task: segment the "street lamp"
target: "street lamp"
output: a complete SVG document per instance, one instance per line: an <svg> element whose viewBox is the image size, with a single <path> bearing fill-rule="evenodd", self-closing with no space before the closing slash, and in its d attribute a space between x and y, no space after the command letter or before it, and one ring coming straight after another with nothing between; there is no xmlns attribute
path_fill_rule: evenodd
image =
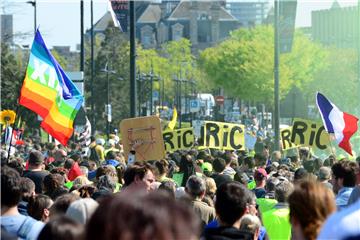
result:
<svg viewBox="0 0 360 240"><path fill-rule="evenodd" d="M109 140L110 128L110 122L112 121L111 114L111 105L110 92L110 88L109 73L114 74L116 74L117 73L113 70L109 70L108 62L106 62L105 67L104 69L100 70L100 72L106 73L107 83L107 103L105 109L105 111L107 115L107 137Z"/></svg>
<svg viewBox="0 0 360 240"><path fill-rule="evenodd" d="M37 16L36 9L37 3L36 5L36 0L32 1L28 1L25 3L31 4L34 8L34 35L36 34L37 22Z"/></svg>

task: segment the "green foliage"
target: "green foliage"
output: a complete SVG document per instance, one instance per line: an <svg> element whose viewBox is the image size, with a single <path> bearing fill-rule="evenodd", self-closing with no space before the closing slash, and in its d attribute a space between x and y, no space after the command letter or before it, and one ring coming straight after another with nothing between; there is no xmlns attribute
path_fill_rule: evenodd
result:
<svg viewBox="0 0 360 240"><path fill-rule="evenodd" d="M104 71L106 65L108 65L109 72L110 100L112 107L112 126L117 129L121 120L129 117L129 71L130 73L129 66L129 44L125 34L122 33L116 28L109 27L105 34L105 38L98 47L94 48L96 52L94 78L93 86L94 90L94 98L95 112L87 112L91 119L94 115L96 123L96 129L101 130L105 132L106 126L105 105L107 102L107 75ZM91 91L90 76L91 72L90 54L86 54L86 60L85 87L87 100L87 104L91 103Z"/></svg>
<svg viewBox="0 0 360 240"><path fill-rule="evenodd" d="M1 44L1 109L8 109L15 110L17 104L17 100L19 96L24 74L24 69L19 69L19 63L11 52L9 46L5 44Z"/></svg>
<svg viewBox="0 0 360 240"><path fill-rule="evenodd" d="M355 109L359 110L360 89L357 68L357 53L352 49L346 49L328 48L328 61L329 63L327 67L318 72L313 82L307 86L307 90L310 99L314 99L316 91L320 91L328 97L342 110L355 114Z"/></svg>
<svg viewBox="0 0 360 240"><path fill-rule="evenodd" d="M15 111L18 105L18 99L20 95L20 92L26 71L27 63L23 62L23 59L17 55L15 57L7 44L1 44L1 109L9 109ZM36 119L36 114L29 110L19 105L19 109L17 119L21 116L22 121L24 121L28 124L26 125L31 127L38 126L38 123Z"/></svg>
<svg viewBox="0 0 360 240"><path fill-rule="evenodd" d="M240 29L232 32L229 39L212 48L209 48L201 52L199 62L200 67L206 74L209 80L215 85L223 87L227 95L253 101L264 102L271 105L273 101L274 81L273 75L274 61L274 45L273 30L272 26L259 26L249 29ZM314 75L325 66L325 52L321 47L313 43L304 35L300 32L296 32L295 35L293 49L291 53L281 55L280 60L280 96L284 97L292 86L298 86L301 90L308 83L314 80Z"/></svg>

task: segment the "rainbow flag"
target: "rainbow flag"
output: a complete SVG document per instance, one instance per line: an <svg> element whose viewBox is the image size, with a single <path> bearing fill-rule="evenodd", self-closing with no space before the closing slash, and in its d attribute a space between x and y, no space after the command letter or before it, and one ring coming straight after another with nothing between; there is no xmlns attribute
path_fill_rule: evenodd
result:
<svg viewBox="0 0 360 240"><path fill-rule="evenodd" d="M38 29L32 45L27 69L20 96L19 103L41 116L43 120L41 124L42 128L62 144L66 145L73 132L73 122L83 101L83 97L75 85L66 75L58 63L47 48Z"/></svg>

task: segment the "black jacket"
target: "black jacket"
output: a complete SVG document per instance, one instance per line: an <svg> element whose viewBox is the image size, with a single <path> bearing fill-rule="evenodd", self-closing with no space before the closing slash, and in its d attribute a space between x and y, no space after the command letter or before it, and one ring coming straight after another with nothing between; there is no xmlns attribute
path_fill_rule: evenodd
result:
<svg viewBox="0 0 360 240"><path fill-rule="evenodd" d="M233 227L218 227L214 228L211 228L205 229L201 238L203 240L230 240L234 239L243 240L252 240L254 239L254 235L252 233L240 230Z"/></svg>

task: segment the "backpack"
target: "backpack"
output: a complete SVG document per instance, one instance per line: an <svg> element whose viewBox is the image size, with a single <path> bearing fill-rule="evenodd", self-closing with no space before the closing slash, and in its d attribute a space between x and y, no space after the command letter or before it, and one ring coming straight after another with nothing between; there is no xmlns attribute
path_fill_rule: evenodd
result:
<svg viewBox="0 0 360 240"><path fill-rule="evenodd" d="M96 144L95 146L90 148L90 154L89 159L95 161L97 163L101 162L100 161L100 158L96 150L96 146L97 146Z"/></svg>

